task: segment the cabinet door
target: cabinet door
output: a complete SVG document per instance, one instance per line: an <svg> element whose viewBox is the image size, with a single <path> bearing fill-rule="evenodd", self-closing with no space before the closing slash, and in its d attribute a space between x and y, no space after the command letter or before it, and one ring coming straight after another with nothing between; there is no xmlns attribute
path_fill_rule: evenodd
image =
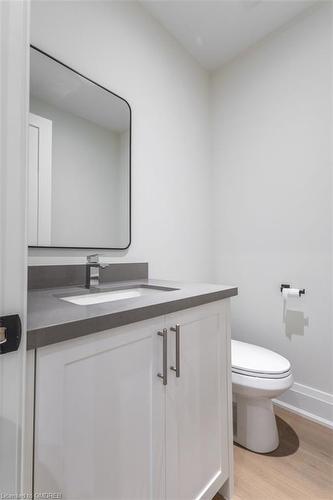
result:
<svg viewBox="0 0 333 500"><path fill-rule="evenodd" d="M165 422L165 388L156 374L162 370L162 339L156 332L164 327L163 318L135 324L42 348L37 351L36 381L35 450L35 493L60 493L65 500L85 499L100 500L159 499L165 497L165 452L164 448Z"/></svg>
<svg viewBox="0 0 333 500"><path fill-rule="evenodd" d="M180 324L180 373L178 378L173 370L169 370L169 378L167 396L166 447L167 498L181 500L212 498L229 476L228 451L228 404L226 366L226 330L225 301L203 306L166 316L166 328ZM175 367L176 359L175 332L169 332L169 365Z"/></svg>

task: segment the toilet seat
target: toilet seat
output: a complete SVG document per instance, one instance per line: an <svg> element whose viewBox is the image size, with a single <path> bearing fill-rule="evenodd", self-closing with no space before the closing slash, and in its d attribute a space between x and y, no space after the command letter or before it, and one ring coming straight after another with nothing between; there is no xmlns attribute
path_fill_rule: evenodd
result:
<svg viewBox="0 0 333 500"><path fill-rule="evenodd" d="M272 379L279 379L288 377L291 373L291 369L286 372L279 374L269 374L257 372L256 373L239 369L232 368L232 372L235 373L245 376L257 378Z"/></svg>
<svg viewBox="0 0 333 500"><path fill-rule="evenodd" d="M234 392L245 397L258 398L275 398L277 397L291 387L293 383L293 377L291 373L287 376L279 378L275 378L259 377L244 375L234 372L232 372L232 383Z"/></svg>
<svg viewBox="0 0 333 500"><path fill-rule="evenodd" d="M234 340L232 340L232 372L245 376L258 378L279 379L288 377L291 373L291 366L289 361L282 356L272 351L259 346L246 343Z"/></svg>

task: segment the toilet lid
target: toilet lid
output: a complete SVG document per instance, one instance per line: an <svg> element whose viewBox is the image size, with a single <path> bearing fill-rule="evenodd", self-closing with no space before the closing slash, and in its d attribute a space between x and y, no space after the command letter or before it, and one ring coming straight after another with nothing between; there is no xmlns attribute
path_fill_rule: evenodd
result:
<svg viewBox="0 0 333 500"><path fill-rule="evenodd" d="M248 374L254 376L263 376L272 377L283 374L287 374L290 370L291 366L289 361L282 356L272 351L259 346L254 345L234 340L232 340L232 369L234 372Z"/></svg>

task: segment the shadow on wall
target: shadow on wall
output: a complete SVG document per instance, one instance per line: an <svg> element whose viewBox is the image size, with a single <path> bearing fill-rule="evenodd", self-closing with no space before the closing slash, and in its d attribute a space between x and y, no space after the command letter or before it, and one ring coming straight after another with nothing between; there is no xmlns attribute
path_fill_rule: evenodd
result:
<svg viewBox="0 0 333 500"><path fill-rule="evenodd" d="M283 306L283 322L285 325L285 333L288 338L291 339L292 335L299 335L304 336L304 328L309 326L309 318L304 316L304 312L297 308L292 308L288 307L286 299Z"/></svg>

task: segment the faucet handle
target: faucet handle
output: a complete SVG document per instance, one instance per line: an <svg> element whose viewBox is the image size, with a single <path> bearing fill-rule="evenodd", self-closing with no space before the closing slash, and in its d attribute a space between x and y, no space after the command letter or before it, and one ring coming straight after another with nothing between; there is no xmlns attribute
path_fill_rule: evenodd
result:
<svg viewBox="0 0 333 500"><path fill-rule="evenodd" d="M93 264L99 264L100 260L100 255L96 253L97 254L88 255L87 258L87 262Z"/></svg>

